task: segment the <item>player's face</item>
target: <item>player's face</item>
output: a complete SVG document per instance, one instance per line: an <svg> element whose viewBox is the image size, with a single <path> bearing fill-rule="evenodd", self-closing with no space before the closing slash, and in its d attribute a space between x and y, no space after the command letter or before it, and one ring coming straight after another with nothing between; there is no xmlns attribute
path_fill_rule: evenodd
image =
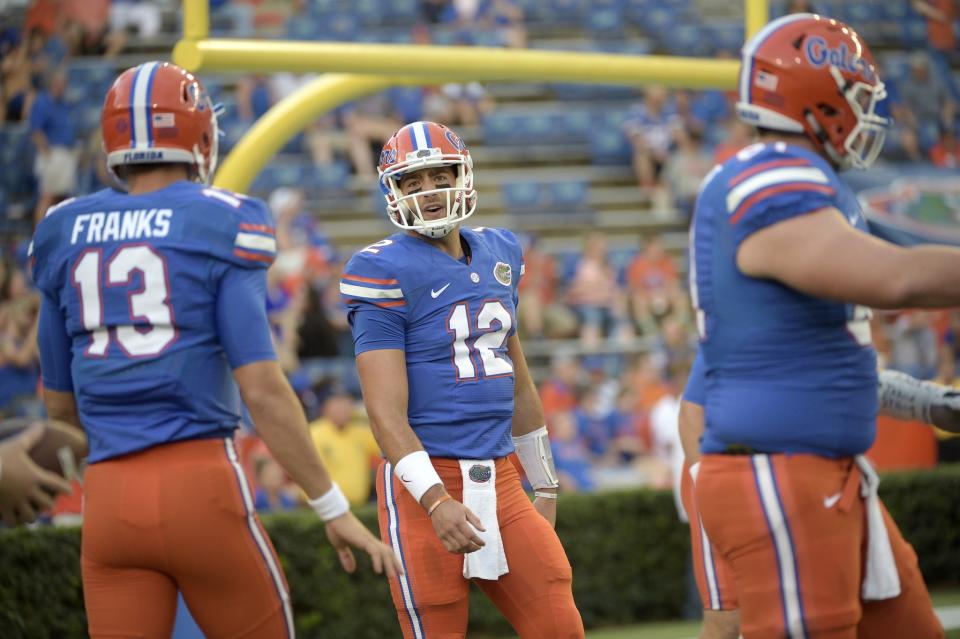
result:
<svg viewBox="0 0 960 639"><path fill-rule="evenodd" d="M453 187L455 183L455 174L453 168L444 166L442 167L431 167L410 172L401 178L398 185L402 193L406 195ZM424 220L434 220L447 216L447 194L442 193L429 193L416 198L419 208Z"/></svg>

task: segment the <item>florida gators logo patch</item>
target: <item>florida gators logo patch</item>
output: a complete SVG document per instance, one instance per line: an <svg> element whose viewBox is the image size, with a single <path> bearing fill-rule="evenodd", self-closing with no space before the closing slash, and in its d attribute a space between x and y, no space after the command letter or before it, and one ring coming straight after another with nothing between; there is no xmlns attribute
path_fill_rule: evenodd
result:
<svg viewBox="0 0 960 639"><path fill-rule="evenodd" d="M500 283L505 286L510 286L512 282L512 269L509 264L502 262L497 262L494 268L494 278Z"/></svg>
<svg viewBox="0 0 960 639"><path fill-rule="evenodd" d="M481 464L476 464L471 466L468 473L471 480L477 483L486 483L492 478L492 471L489 466Z"/></svg>

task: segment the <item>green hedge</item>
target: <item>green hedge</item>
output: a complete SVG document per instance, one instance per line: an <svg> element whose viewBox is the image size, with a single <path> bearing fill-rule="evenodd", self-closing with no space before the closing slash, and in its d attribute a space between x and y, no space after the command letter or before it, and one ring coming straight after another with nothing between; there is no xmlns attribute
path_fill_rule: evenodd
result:
<svg viewBox="0 0 960 639"><path fill-rule="evenodd" d="M686 566L689 538L685 527L677 521L670 493L636 490L592 495L568 495L561 498L558 530L574 569L574 595L587 626L622 624L639 620L678 617L686 592ZM386 581L372 574L365 560L355 576L343 573L323 534L322 526L310 512L265 517L265 524L277 548L291 587L299 637L378 638L400 636ZM19 530L0 532L0 635L6 639L64 639L86 637L79 572L79 530L48 528L33 531ZM906 536L917 548L923 572L930 584L956 584L960 575L960 464L929 472L903 473L885 476L882 488L884 500ZM471 634L511 636L510 629L488 601L475 589L471 606ZM367 510L362 513L364 521L375 529L375 512Z"/></svg>

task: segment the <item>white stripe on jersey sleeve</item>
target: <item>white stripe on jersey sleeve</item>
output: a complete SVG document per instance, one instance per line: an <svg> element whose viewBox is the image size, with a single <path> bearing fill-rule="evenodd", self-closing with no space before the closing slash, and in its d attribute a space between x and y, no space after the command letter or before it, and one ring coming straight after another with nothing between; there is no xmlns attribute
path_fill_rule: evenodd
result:
<svg viewBox="0 0 960 639"><path fill-rule="evenodd" d="M814 167L786 167L765 171L749 178L728 192L726 201L728 214L733 214L744 200L764 188L778 184L797 182L805 182L821 184L829 184L829 178L821 169Z"/></svg>
<svg viewBox="0 0 960 639"><path fill-rule="evenodd" d="M261 251L276 252L276 240L268 236L250 233L238 232L236 236L235 244L239 247Z"/></svg>
<svg viewBox="0 0 960 639"><path fill-rule="evenodd" d="M342 282L340 284L340 292L345 295L361 297L373 299L403 299L403 294L401 288L385 289L379 289L349 284Z"/></svg>

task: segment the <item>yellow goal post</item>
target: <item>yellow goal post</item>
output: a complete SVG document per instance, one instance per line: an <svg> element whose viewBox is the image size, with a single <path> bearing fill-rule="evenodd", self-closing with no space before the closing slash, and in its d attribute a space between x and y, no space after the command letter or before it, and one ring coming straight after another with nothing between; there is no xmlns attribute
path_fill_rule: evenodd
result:
<svg viewBox="0 0 960 639"><path fill-rule="evenodd" d="M735 89L739 61L671 56L613 54L479 47L371 44L217 38L209 38L209 4L207 0L183 0L183 37L173 48L173 62L193 72L217 71L325 73L276 104L251 126L220 165L213 184L232 190L245 192L259 172L284 145L317 118L344 103L396 85L419 85L458 81L534 81L636 86L650 84L689 89ZM748 38L768 21L768 0L745 0L745 25Z"/></svg>

